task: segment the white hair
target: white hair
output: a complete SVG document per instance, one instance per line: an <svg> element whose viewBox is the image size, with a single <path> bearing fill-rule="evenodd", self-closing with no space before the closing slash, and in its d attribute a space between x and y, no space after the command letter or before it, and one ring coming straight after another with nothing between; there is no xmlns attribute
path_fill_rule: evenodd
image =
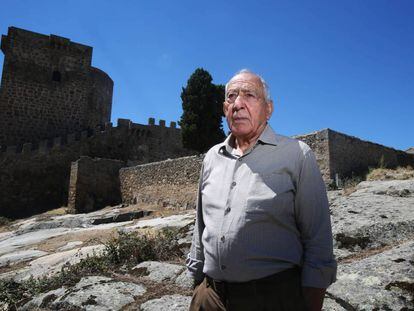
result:
<svg viewBox="0 0 414 311"><path fill-rule="evenodd" d="M233 77L226 83L225 88L225 93L227 93L228 86L229 84L235 76L242 74L250 74L255 76L259 78L261 82L264 92L264 96L267 102L268 101L272 101L269 87L265 80L259 75L255 73L248 69L241 69L233 75Z"/></svg>

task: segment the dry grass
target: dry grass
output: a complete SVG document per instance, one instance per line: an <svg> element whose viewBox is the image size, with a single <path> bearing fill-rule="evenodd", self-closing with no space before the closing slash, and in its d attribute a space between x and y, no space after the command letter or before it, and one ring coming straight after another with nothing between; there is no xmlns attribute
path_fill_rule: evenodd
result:
<svg viewBox="0 0 414 311"><path fill-rule="evenodd" d="M390 249L396 245L391 246L387 245L388 246L384 246L376 248L365 250L356 254L353 254L343 258L339 260L339 263L343 264L350 263L364 259L372 256L386 251Z"/></svg>
<svg viewBox="0 0 414 311"><path fill-rule="evenodd" d="M47 215L53 216L64 215L68 213L68 207L66 207L62 206L62 207L45 212L44 214Z"/></svg>
<svg viewBox="0 0 414 311"><path fill-rule="evenodd" d="M13 230L12 227L14 223L14 220L4 217L0 216L0 233L12 231Z"/></svg>
<svg viewBox="0 0 414 311"><path fill-rule="evenodd" d="M343 190L343 195L347 196L351 194L356 191L357 187L357 185L364 180L360 177L351 177L353 178L346 179L344 182L342 192Z"/></svg>
<svg viewBox="0 0 414 311"><path fill-rule="evenodd" d="M378 168L372 170L367 174L366 179L366 180L370 181L377 180L404 180L414 178L414 169L410 166L406 166L408 167L397 167L396 169Z"/></svg>
<svg viewBox="0 0 414 311"><path fill-rule="evenodd" d="M47 211L40 214L29 217L30 218L31 218L35 217L38 221L47 220L55 216L59 216L68 214L68 208L62 206L62 207Z"/></svg>
<svg viewBox="0 0 414 311"><path fill-rule="evenodd" d="M165 295L170 295L177 294L185 296L191 296L193 291L188 289L185 289L173 284L166 282L160 283L140 278L138 278L139 282L136 283L141 284L148 290L144 294L136 298L134 302L123 308L124 311L131 310L139 310L139 306L143 303L149 300L156 299L160 298Z"/></svg>
<svg viewBox="0 0 414 311"><path fill-rule="evenodd" d="M379 247L373 248L365 249L360 252L353 254L350 255L343 258L338 261L341 264L351 263L357 261L373 256L377 254L382 253L405 243L411 240L409 239L404 239L389 245L384 245Z"/></svg>
<svg viewBox="0 0 414 311"><path fill-rule="evenodd" d="M0 227L6 227L10 225L12 221L9 219L5 217L0 216ZM1 233L1 229L0 231Z"/></svg>
<svg viewBox="0 0 414 311"><path fill-rule="evenodd" d="M365 180L369 181L380 180L405 180L409 179L414 178L414 168L410 166L405 167L398 167L394 169L390 169L382 167L371 169L368 174L364 177L356 176L351 177L344 180L342 189L345 196L349 195L356 191L357 187L360 182Z"/></svg>

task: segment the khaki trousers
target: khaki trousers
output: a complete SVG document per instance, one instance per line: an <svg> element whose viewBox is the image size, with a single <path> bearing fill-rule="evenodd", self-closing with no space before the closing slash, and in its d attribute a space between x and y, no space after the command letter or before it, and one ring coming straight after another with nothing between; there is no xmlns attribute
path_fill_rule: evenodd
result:
<svg viewBox="0 0 414 311"><path fill-rule="evenodd" d="M302 311L306 310L305 303L302 293L300 273L297 269L290 269L263 279L242 283L216 283L207 277L203 281L195 290L192 299L190 306L190 311L214 311L218 310L237 311L298 311Z"/></svg>

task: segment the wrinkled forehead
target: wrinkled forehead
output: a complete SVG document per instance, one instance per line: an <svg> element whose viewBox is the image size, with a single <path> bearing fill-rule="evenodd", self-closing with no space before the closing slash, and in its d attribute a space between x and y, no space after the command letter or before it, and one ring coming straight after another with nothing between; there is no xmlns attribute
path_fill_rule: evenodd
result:
<svg viewBox="0 0 414 311"><path fill-rule="evenodd" d="M244 73L234 76L228 83L227 90L238 89L247 90L251 90L263 92L263 87L260 78L253 74L248 73Z"/></svg>

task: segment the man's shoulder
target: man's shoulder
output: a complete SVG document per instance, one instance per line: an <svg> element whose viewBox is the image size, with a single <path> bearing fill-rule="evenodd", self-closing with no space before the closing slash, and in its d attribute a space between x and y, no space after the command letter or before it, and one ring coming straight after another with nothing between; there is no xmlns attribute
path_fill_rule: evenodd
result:
<svg viewBox="0 0 414 311"><path fill-rule="evenodd" d="M219 150L223 147L225 147L225 143L223 142L221 142L213 146L207 151L206 155L211 153L215 153L219 152Z"/></svg>
<svg viewBox="0 0 414 311"><path fill-rule="evenodd" d="M289 137L275 132L269 124L266 128L260 138L263 142L268 144L277 146L276 149L277 151L283 150L292 153L292 152L302 154L304 155L310 151L310 147L306 143L295 138Z"/></svg>
<svg viewBox="0 0 414 311"><path fill-rule="evenodd" d="M275 138L277 142L277 145L281 147L296 151L296 152L304 155L309 152L311 152L311 148L304 142L295 138L290 137L275 133Z"/></svg>
<svg viewBox="0 0 414 311"><path fill-rule="evenodd" d="M225 143L224 142L220 142L222 143L219 143L210 148L206 153L204 157L204 163L213 157L214 157L219 153L220 149L225 147Z"/></svg>

